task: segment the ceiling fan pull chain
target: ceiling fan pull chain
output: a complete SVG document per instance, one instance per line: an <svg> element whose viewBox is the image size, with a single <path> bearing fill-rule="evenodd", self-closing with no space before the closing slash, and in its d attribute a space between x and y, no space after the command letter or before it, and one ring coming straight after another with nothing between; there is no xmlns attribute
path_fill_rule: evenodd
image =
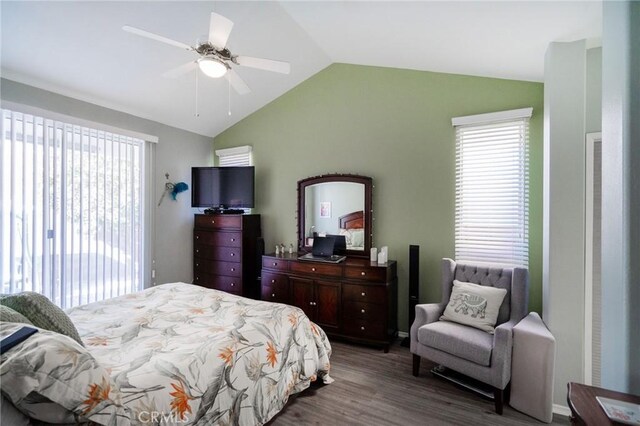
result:
<svg viewBox="0 0 640 426"><path fill-rule="evenodd" d="M231 107L230 103L231 101L231 84L229 80L228 81L228 116L231 116Z"/></svg>
<svg viewBox="0 0 640 426"><path fill-rule="evenodd" d="M199 71L196 67L195 72L195 99L195 117L199 117L199 113L198 108L199 98L198 94L199 90Z"/></svg>

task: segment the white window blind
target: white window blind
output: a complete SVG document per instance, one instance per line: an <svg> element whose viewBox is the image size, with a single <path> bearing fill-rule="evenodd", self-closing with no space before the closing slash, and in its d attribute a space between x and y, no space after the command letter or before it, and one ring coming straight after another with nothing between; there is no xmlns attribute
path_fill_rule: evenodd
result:
<svg viewBox="0 0 640 426"><path fill-rule="evenodd" d="M252 166L252 146L241 146L232 148L216 150L215 152L218 157L218 166L222 167L241 166Z"/></svg>
<svg viewBox="0 0 640 426"><path fill-rule="evenodd" d="M0 160L0 184L2 207L0 211L0 239L2 246L2 260L0 264L1 293L32 291L44 294L61 307L66 308L140 290L143 286L143 236L144 140L4 109L2 108Z"/></svg>
<svg viewBox="0 0 640 426"><path fill-rule="evenodd" d="M463 262L479 262L528 267L529 249L528 232L529 214L529 120L532 109L519 110L457 118L453 120L456 136L456 203L455 226L455 259Z"/></svg>

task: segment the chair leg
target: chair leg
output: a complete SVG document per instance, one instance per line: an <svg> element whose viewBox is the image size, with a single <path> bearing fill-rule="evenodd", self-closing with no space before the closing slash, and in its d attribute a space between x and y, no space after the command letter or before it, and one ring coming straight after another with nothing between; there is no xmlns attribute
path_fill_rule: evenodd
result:
<svg viewBox="0 0 640 426"><path fill-rule="evenodd" d="M497 414L501 415L503 414L504 394L505 391L497 388L496 389L495 387L494 392L495 410Z"/></svg>
<svg viewBox="0 0 640 426"><path fill-rule="evenodd" d="M421 357L419 355L413 354L413 376L418 377L419 374Z"/></svg>

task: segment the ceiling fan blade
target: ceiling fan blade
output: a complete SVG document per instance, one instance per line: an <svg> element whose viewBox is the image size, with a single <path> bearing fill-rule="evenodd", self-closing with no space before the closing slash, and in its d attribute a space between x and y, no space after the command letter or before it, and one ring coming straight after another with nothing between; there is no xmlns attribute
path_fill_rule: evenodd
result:
<svg viewBox="0 0 640 426"><path fill-rule="evenodd" d="M225 77L229 82L234 89L238 94L243 95L251 92L250 88L246 84L234 70L229 69L225 75Z"/></svg>
<svg viewBox="0 0 640 426"><path fill-rule="evenodd" d="M258 69L276 72L284 74L290 74L290 64L286 62L272 60L245 56L238 56L236 59L239 65Z"/></svg>
<svg viewBox="0 0 640 426"><path fill-rule="evenodd" d="M122 28L124 31L161 42L181 48L187 50L194 50L191 46L165 37L157 34L153 33L137 28L129 26L123 26Z"/></svg>
<svg viewBox="0 0 640 426"><path fill-rule="evenodd" d="M187 63L167 71L161 75L164 77L167 78L176 78L189 72L195 69L197 65L196 61L191 61Z"/></svg>
<svg viewBox="0 0 640 426"><path fill-rule="evenodd" d="M232 21L225 17L214 12L212 12L210 18L210 24L208 40L210 44L219 49L223 49L225 48L230 34L234 25Z"/></svg>

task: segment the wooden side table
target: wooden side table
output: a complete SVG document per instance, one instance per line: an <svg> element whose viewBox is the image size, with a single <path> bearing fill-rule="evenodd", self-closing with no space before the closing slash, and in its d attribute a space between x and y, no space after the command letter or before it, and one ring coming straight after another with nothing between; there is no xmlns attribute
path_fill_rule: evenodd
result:
<svg viewBox="0 0 640 426"><path fill-rule="evenodd" d="M633 395L571 382L568 385L567 403L571 411L571 415L570 419L573 424L590 426L591 425L610 425L619 424L611 422L596 399L599 396L637 404L640 404L640 396Z"/></svg>

